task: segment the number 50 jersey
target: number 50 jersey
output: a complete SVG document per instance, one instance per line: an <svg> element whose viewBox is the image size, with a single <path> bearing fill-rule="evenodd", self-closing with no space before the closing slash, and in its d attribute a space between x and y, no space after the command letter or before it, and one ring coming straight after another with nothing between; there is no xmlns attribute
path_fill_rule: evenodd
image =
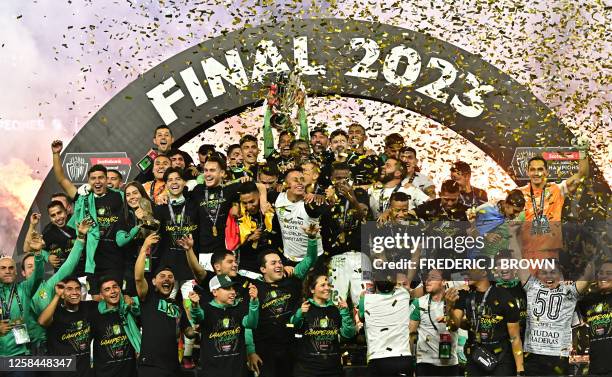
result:
<svg viewBox="0 0 612 377"><path fill-rule="evenodd" d="M572 320L578 299L578 293L575 284L562 284L554 289L550 289L542 284L537 278L531 276L524 287L527 297L527 324L526 329L524 351L540 355L568 357L572 344Z"/></svg>

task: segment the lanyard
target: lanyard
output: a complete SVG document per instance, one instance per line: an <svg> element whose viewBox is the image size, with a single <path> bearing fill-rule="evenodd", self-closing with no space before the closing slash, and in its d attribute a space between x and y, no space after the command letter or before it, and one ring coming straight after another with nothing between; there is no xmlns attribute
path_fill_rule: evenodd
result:
<svg viewBox="0 0 612 377"><path fill-rule="evenodd" d="M151 187L150 185L149 195L152 200L156 200L155 199L159 194L160 192L164 190L165 186L165 184L162 184L160 189L159 189L156 194L155 191L156 180L152 180L154 181L151 181Z"/></svg>
<svg viewBox="0 0 612 377"><path fill-rule="evenodd" d="M171 219L172 224L181 227L183 226L185 215L185 210L187 206L186 202L183 203L182 211L181 209L180 220L179 218L180 223L177 224L175 214L171 203L169 200L168 205L169 211Z"/></svg>
<svg viewBox="0 0 612 377"><path fill-rule="evenodd" d="M415 179L417 175L417 172L414 172L410 178L409 177L408 183L413 183L413 182Z"/></svg>
<svg viewBox="0 0 612 377"><path fill-rule="evenodd" d="M10 318L10 312L14 296L17 300L19 309L20 311L20 315L23 316L23 309L21 301L16 289L16 285L17 284L13 283L9 295L8 301L4 301L2 295L0 295L0 304L2 307L2 314L1 316L4 320L5 312L7 317L5 318Z"/></svg>
<svg viewBox="0 0 612 377"><path fill-rule="evenodd" d="M399 190L401 186L401 181L393 190L391 194L388 199L388 203L386 205L384 202L384 193L385 189L384 186L381 190L379 198L379 214L381 214L387 209L390 202L390 199L391 195Z"/></svg>
<svg viewBox="0 0 612 377"><path fill-rule="evenodd" d="M543 188L542 191L540 203L541 208L538 211L538 209L535 202L535 196L533 190L531 182L529 185L530 189L530 196L534 213L534 217L535 219L539 219L543 217L545 203L544 198L545 200L545 191L546 187Z"/></svg>
<svg viewBox="0 0 612 377"><path fill-rule="evenodd" d="M430 293L428 301L428 306L427 313L428 311L428 316L432 325L436 330L436 332L439 332L439 330L436 322L433 321L431 315L431 307L432 297ZM445 311L444 306L445 308L445 303L443 299L442 298L443 310L443 314Z"/></svg>
<svg viewBox="0 0 612 377"><path fill-rule="evenodd" d="M472 207L476 206L476 200L475 191L472 187L471 196L471 200L469 203L467 200L465 196L464 197L464 192L461 192L460 195L461 200L465 206Z"/></svg>
<svg viewBox="0 0 612 377"><path fill-rule="evenodd" d="M480 319L476 320L476 315L477 309L475 303L475 295L473 295L471 299L472 313L473 323L476 323L476 326L475 333L478 333L479 328L480 324ZM486 300L489 294L492 287L493 287L491 284L485 293L481 302L478 306L478 310L480 310L480 313L479 318L480 318L484 315Z"/></svg>
<svg viewBox="0 0 612 377"><path fill-rule="evenodd" d="M208 216L211 222L213 222L213 227L215 227L219 215L221 202L223 198L223 188L221 188L220 193L219 199L217 201L217 207L216 205L214 220L210 213L209 209L208 211L209 193L208 188L206 188L205 191L205 199Z"/></svg>

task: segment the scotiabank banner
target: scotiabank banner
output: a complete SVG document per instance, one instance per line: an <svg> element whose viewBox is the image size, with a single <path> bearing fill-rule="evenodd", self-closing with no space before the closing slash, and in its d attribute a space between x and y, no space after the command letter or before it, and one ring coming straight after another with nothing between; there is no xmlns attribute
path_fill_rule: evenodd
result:
<svg viewBox="0 0 612 377"><path fill-rule="evenodd" d="M93 166L99 164L104 166L108 169L113 169L119 171L123 177L128 177L131 170L131 161L126 152L100 152L96 153L67 153L62 163L67 178L76 185L87 183L87 171Z"/></svg>

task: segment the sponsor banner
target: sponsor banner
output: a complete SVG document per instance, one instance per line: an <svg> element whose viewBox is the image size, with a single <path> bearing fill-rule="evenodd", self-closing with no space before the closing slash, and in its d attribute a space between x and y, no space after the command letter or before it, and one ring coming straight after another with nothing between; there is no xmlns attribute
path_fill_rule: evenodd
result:
<svg viewBox="0 0 612 377"><path fill-rule="evenodd" d="M97 164L103 165L108 169L113 169L119 171L123 177L128 177L131 170L131 161L126 152L96 152L94 153L67 153L62 163L66 176L73 184L78 185L87 183L87 171L93 166Z"/></svg>
<svg viewBox="0 0 612 377"><path fill-rule="evenodd" d="M528 180L528 163L529 159L535 156L541 156L547 161L548 165L549 179L552 180L564 179L568 178L575 173L578 169L579 152L570 147L517 147L512 160L512 167L516 175L519 180Z"/></svg>

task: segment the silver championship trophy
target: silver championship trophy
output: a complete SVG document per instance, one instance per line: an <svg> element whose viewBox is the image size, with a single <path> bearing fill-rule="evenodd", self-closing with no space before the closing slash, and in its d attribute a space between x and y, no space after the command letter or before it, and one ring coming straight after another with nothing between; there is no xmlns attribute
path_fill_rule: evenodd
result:
<svg viewBox="0 0 612 377"><path fill-rule="evenodd" d="M290 72L289 75L282 73L278 75L275 81L270 87L270 93L274 100L274 104L272 107L273 114L271 118L271 125L279 131L288 130L295 132L295 123L292 119L292 114L300 96L304 95L303 84L297 72Z"/></svg>

